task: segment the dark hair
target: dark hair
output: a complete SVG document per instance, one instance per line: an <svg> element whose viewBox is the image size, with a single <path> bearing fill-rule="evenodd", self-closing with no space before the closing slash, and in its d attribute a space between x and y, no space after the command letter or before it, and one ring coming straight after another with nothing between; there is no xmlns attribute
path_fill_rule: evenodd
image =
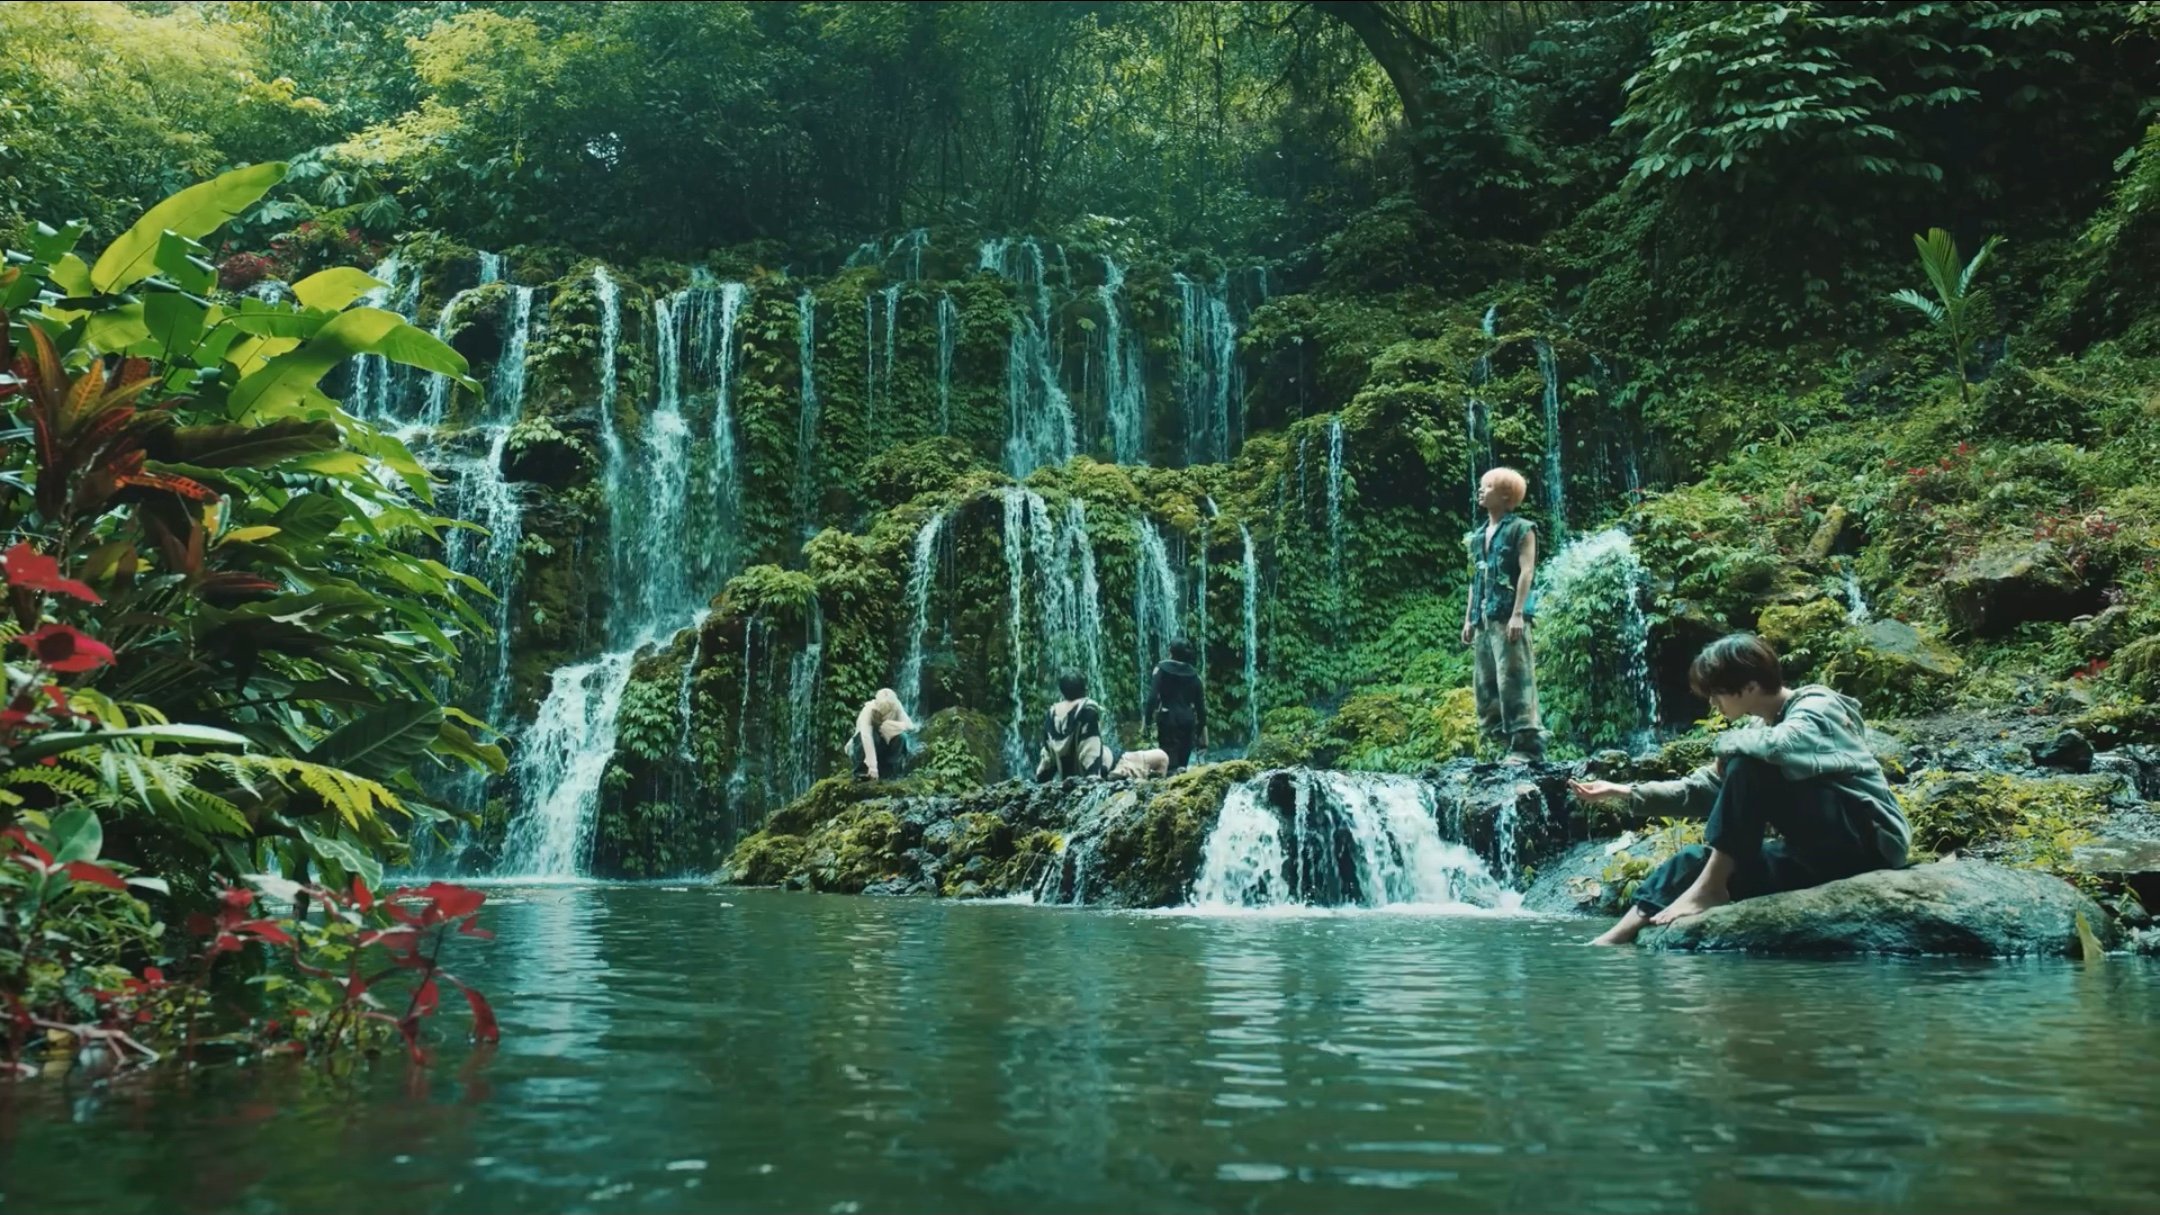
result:
<svg viewBox="0 0 2160 1215"><path fill-rule="evenodd" d="M1169 647L1169 654L1172 660L1184 662L1190 662L1194 659L1195 651L1191 641L1180 638L1172 641Z"/></svg>
<svg viewBox="0 0 2160 1215"><path fill-rule="evenodd" d="M1062 696L1067 700L1078 700L1086 697L1088 690L1087 680L1080 673L1068 672L1059 676L1058 685Z"/></svg>
<svg viewBox="0 0 2160 1215"><path fill-rule="evenodd" d="M1738 694L1751 682L1759 685L1764 693L1776 693L1785 686L1778 656L1769 644L1753 634L1736 632L1711 643L1700 652L1689 667L1689 683L1692 690L1703 696Z"/></svg>

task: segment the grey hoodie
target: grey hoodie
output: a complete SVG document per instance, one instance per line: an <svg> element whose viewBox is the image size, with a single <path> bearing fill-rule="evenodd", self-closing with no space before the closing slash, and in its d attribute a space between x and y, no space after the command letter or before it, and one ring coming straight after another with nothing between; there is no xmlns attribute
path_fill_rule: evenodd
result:
<svg viewBox="0 0 2160 1215"><path fill-rule="evenodd" d="M1911 833L1876 757L1866 744L1866 728L1858 701L1820 684L1796 688L1776 724L1734 727L1715 735L1714 751L1722 759L1749 757L1773 763L1790 780L1824 779L1853 805L1863 808L1882 830L1886 864L1903 864ZM1632 803L1650 811L1693 817L1708 815L1722 786L1717 765L1706 765L1677 780L1642 782L1634 787Z"/></svg>

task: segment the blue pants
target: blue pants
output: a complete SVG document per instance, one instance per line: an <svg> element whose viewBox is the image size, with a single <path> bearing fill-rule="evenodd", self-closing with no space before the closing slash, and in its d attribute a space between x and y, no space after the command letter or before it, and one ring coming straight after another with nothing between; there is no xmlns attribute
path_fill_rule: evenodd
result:
<svg viewBox="0 0 2160 1215"><path fill-rule="evenodd" d="M1706 826L1704 845L1687 846L1639 883L1634 905L1648 915L1662 910L1683 895L1705 868L1713 848L1734 857L1735 867L1728 890L1734 900L1800 889L1891 866L1873 810L1822 779L1792 780L1766 760L1727 758L1720 792ZM1765 827L1775 827L1780 838L1766 841Z"/></svg>

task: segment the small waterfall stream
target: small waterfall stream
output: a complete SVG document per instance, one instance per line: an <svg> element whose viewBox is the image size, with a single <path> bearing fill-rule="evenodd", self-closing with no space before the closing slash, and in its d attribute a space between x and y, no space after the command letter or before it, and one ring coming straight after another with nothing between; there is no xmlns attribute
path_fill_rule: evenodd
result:
<svg viewBox="0 0 2160 1215"><path fill-rule="evenodd" d="M1613 528L1574 540L1542 566L1541 619L1557 622L1570 619L1586 629L1590 650L1571 665L1580 672L1573 687L1554 677L1555 691L1609 713L1616 705L1632 711L1619 713L1617 726L1602 717L1586 740L1640 749L1653 743L1660 709L1649 662L1647 621L1641 605L1647 596L1648 575L1624 529ZM1588 723L1571 723L1580 733Z"/></svg>
<svg viewBox="0 0 2160 1215"><path fill-rule="evenodd" d="M1138 335L1128 333L1125 325L1123 296L1125 269L1106 255L1101 259L1106 280L1096 293L1105 316L1100 357L1102 369L1104 412L1108 450L1114 463L1129 465L1144 463L1145 421L1145 372L1143 364L1143 344Z"/></svg>
<svg viewBox="0 0 2160 1215"><path fill-rule="evenodd" d="M1189 901L1195 907L1222 909L1285 906L1506 905L1510 898L1474 851L1442 838L1434 792L1426 782L1406 775L1300 770L1267 773L1232 788L1207 842Z"/></svg>
<svg viewBox="0 0 2160 1215"><path fill-rule="evenodd" d="M951 375L959 322L958 310L949 293L940 293L936 314L938 353L939 434L946 435L951 434Z"/></svg>
<svg viewBox="0 0 2160 1215"><path fill-rule="evenodd" d="M1563 458L1564 437L1562 428L1560 398L1560 380L1557 357L1549 340L1539 337L1535 343L1540 373L1543 380L1543 409L1545 428L1543 468L1544 492L1548 526L1549 543L1557 546L1567 538L1567 521Z"/></svg>
<svg viewBox="0 0 2160 1215"><path fill-rule="evenodd" d="M1244 631L1244 684L1248 701L1249 719L1248 748L1259 739L1261 728L1261 691L1258 661L1258 567L1254 544L1249 528L1241 523Z"/></svg>
<svg viewBox="0 0 2160 1215"><path fill-rule="evenodd" d="M1167 657L1169 644L1180 636L1183 591L1161 533L1151 518L1141 514L1136 521L1138 540L1138 564L1135 574L1135 624L1138 667L1143 694L1155 664Z"/></svg>
<svg viewBox="0 0 2160 1215"><path fill-rule="evenodd" d="M937 511L927 520L917 534L913 550L908 587L910 607L910 627L908 648L894 683L895 691L911 718L920 719L920 709L924 638L927 631L931 592L936 572L937 545L946 521L944 511Z"/></svg>
<svg viewBox="0 0 2160 1215"><path fill-rule="evenodd" d="M1065 464L1076 450L1075 419L1055 361L1051 316L1051 294L1042 247L1033 237L1018 241L1002 238L985 242L980 249L979 268L996 274L1020 287L1023 306L1017 309L1008 347L1006 472L1021 480L1038 468Z"/></svg>
<svg viewBox="0 0 2160 1215"><path fill-rule="evenodd" d="M800 372L799 413L794 503L798 529L807 535L813 525L813 513L818 495L818 479L816 465L819 404L815 386L816 299L812 291L806 287L798 297L798 359Z"/></svg>
<svg viewBox="0 0 2160 1215"><path fill-rule="evenodd" d="M1181 323L1179 331L1179 380L1186 427L1185 461L1189 466L1229 460L1241 438L1242 424L1233 428L1232 409L1242 410L1242 385L1237 358L1237 326L1229 304L1226 278L1206 285L1180 273L1173 276L1181 300Z"/></svg>

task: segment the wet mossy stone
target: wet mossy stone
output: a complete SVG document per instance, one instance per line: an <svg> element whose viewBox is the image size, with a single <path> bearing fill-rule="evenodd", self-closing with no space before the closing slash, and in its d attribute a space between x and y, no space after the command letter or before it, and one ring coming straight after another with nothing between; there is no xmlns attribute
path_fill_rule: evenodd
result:
<svg viewBox="0 0 2160 1215"><path fill-rule="evenodd" d="M1639 943L1654 950L1809 955L1955 955L1984 957L2075 956L2080 952L2079 917L2105 947L2117 939L2118 929L2095 902L2059 878L1968 858L1861 875L1798 891L1740 901L1643 933Z"/></svg>
<svg viewBox="0 0 2160 1215"><path fill-rule="evenodd" d="M1206 840L1219 816L1224 799L1232 786L1258 776L1260 769L1248 761L1194 767L1165 781L1151 783L1135 813L1124 814L1111 823L1102 838L1100 855L1106 888L1106 904L1125 907L1167 907L1182 902L1199 870Z"/></svg>
<svg viewBox="0 0 2160 1215"><path fill-rule="evenodd" d="M2099 606L2095 590L2085 585L2053 543L2036 543L1985 549L1952 569L1943 582L1944 610L1959 630L1975 639L2006 636L2027 621L2068 621Z"/></svg>
<svg viewBox="0 0 2160 1215"><path fill-rule="evenodd" d="M721 883L750 886L775 886L784 884L800 870L808 842L801 837L760 832L741 840L716 876Z"/></svg>
<svg viewBox="0 0 2160 1215"><path fill-rule="evenodd" d="M864 802L892 796L893 786L877 782L856 780L851 774L841 774L818 781L802 797L771 814L764 825L765 834L807 835L829 820Z"/></svg>
<svg viewBox="0 0 2160 1215"><path fill-rule="evenodd" d="M2160 636L2151 636L2132 641L2117 652L2111 665L2110 674L2113 681L2134 696L2149 701L2160 701Z"/></svg>

